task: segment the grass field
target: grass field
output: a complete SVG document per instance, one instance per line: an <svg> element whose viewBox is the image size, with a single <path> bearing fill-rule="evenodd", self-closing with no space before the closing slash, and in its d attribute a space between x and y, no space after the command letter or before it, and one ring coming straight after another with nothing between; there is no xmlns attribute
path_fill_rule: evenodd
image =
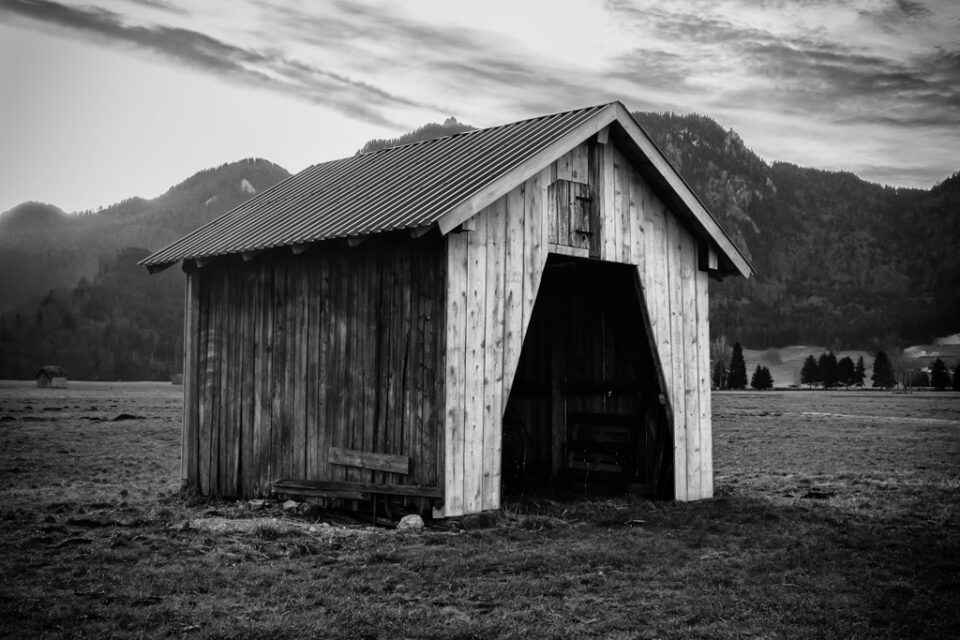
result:
<svg viewBox="0 0 960 640"><path fill-rule="evenodd" d="M369 528L323 513L287 518L275 505L256 512L234 502L207 501L178 495L180 388L168 385L72 383L68 390L40 390L23 383L0 383L0 637L382 638L960 638L960 394L809 392L722 393L714 397L716 499L692 503L655 503L635 498L561 501L542 496L515 496L500 514L435 523L421 535Z"/></svg>

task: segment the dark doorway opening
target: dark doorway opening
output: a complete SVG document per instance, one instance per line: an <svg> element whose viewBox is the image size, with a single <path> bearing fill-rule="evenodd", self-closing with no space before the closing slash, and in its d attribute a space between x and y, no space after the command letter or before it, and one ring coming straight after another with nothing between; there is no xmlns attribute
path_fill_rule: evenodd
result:
<svg viewBox="0 0 960 640"><path fill-rule="evenodd" d="M673 494L671 429L662 389L662 371L653 350L648 318L636 266L551 255L545 268L503 420L503 450L502 469L505 494L539 488L551 488L590 495L628 492L652 497L671 498Z"/></svg>

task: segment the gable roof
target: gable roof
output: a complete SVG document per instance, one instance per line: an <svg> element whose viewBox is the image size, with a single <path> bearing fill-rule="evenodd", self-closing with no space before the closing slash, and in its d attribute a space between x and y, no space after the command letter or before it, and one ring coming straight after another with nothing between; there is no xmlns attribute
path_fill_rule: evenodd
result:
<svg viewBox="0 0 960 640"><path fill-rule="evenodd" d="M198 259L285 246L306 245L326 239L353 237L396 230L437 227L445 235L504 194L607 126L619 149L644 173L667 203L686 222L696 236L717 246L721 271L749 276L753 269L705 207L619 101L381 150L314 165L274 186L141 261L153 272L182 260Z"/></svg>

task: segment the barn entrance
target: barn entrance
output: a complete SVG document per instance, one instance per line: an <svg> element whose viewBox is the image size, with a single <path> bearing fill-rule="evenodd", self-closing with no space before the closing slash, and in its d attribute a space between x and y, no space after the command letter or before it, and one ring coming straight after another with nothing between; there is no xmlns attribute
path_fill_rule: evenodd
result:
<svg viewBox="0 0 960 640"><path fill-rule="evenodd" d="M504 494L547 487L591 494L628 492L657 497L672 498L672 437L663 398L658 359L654 357L636 267L629 265L551 255L546 265L504 415L502 473Z"/></svg>

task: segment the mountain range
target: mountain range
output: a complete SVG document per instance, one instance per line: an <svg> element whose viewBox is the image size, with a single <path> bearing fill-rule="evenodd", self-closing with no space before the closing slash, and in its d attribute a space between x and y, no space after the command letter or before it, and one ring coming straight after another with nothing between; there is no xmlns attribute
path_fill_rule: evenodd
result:
<svg viewBox="0 0 960 640"><path fill-rule="evenodd" d="M734 133L705 116L645 112L633 114L753 263L758 275L748 281L732 279L711 283L711 333L758 349L793 344L817 344L835 348L882 349L920 342L960 331L960 172L928 190L895 188L868 183L849 173L827 171L762 160ZM49 204L26 202L0 215L0 379L32 377L40 364L62 364L74 379L162 379L179 370L182 329L183 276L174 268L150 277L136 261L290 175L285 169L265 160L244 160L199 172L155 199L133 198L99 210L69 214ZM429 124L395 140L369 140L359 152L465 131L473 128L452 118L441 124Z"/></svg>

